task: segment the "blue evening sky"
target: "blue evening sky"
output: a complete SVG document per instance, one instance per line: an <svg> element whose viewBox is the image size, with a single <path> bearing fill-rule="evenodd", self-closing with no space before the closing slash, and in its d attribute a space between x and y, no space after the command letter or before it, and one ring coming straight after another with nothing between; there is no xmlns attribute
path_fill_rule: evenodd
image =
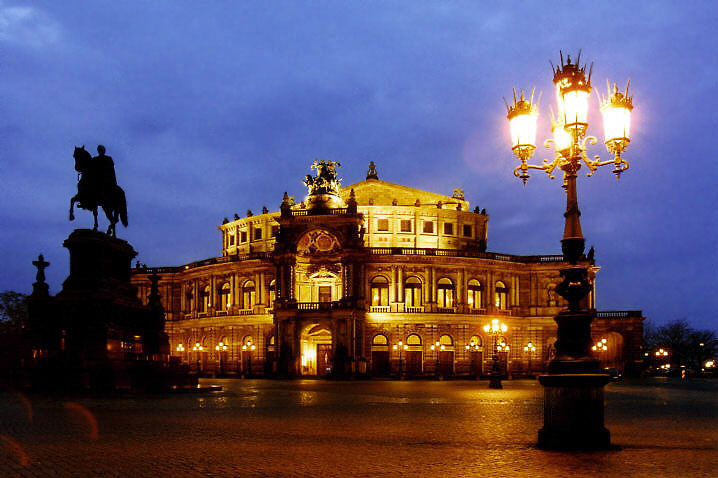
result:
<svg viewBox="0 0 718 478"><path fill-rule="evenodd" d="M565 196L559 182L536 171L526 187L511 173L517 162L511 154L503 98L513 87L543 91L539 139L548 137L552 90L550 60L557 64L560 49L594 63L594 86L604 92L606 78L624 85L630 76L635 105L631 144L625 155L631 166L618 183L607 166L590 178L579 177L579 199L587 247L594 245L600 270L597 296L600 309L641 309L654 324L685 317L698 328L713 328L718 303L714 276L717 266L715 160L718 2L580 2L326 1L153 1L0 1L0 288L30 292L35 273L31 262L41 251L52 264L47 273L52 293L57 293L68 272L68 255L61 243L75 227L91 227L91 214L80 210L74 223L68 221L69 198L77 192L72 147L84 144L92 151L101 142L115 161L118 181L128 195L130 228L118 230L140 253L138 260L151 266L176 265L220 254L221 240L217 227L224 216L279 207L284 190L299 198L306 194L301 181L314 157L340 161L345 185L363 179L370 159L376 162L381 179L444 194L463 187L468 200L490 212L489 250L517 254L559 254ZM590 132L602 138L602 124L594 96ZM601 141L589 151L609 158ZM553 154L540 147L536 161Z"/></svg>

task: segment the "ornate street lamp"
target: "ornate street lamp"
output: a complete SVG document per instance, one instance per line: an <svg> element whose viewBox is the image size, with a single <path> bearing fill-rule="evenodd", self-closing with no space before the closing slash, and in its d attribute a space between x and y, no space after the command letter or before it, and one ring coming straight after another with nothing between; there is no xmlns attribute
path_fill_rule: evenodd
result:
<svg viewBox="0 0 718 478"><path fill-rule="evenodd" d="M538 104L534 102L534 94L527 100L523 91L517 99L515 89L513 103L507 106L513 152L521 164L513 172L526 184L529 169L543 170L553 179L553 172L557 167L563 171L563 185L566 190L567 202L562 248L563 255L569 266L561 270L562 282L555 290L568 302L568 307L560 312L555 319L558 325L555 358L549 364L549 375L539 378L545 389L544 427L539 433L539 446L547 448L604 448L610 446L610 433L603 425L603 388L609 378L599 373L599 363L590 353L591 341L590 326L596 311L587 309L585 300L591 289L586 266L578 263L583 257L585 241L581 229L576 187L577 174L583 163L590 170L589 177L602 165L614 165L613 173L618 177L630 167L621 155L630 142L630 118L633 107L627 84L625 92L619 92L615 85L605 98L598 97L604 122L604 141L608 152L615 156L612 160L591 159L586 155L587 144L596 144L596 137L586 135L588 128L589 97L592 90L590 69L587 77L585 65L580 65L580 52L575 64L569 56L565 62L561 53L561 64L552 70L557 103L557 114L552 124L553 138L544 143L546 147L554 146L554 158L539 165L528 164L536 149L536 124L538 116Z"/></svg>
<svg viewBox="0 0 718 478"><path fill-rule="evenodd" d="M440 363L440 357L439 352L445 350L445 345L441 345L439 341L437 341L429 347L431 351L435 351L436 355L436 359L435 372L437 379L441 380Z"/></svg>
<svg viewBox="0 0 718 478"><path fill-rule="evenodd" d="M492 367L489 376L490 379L489 384L489 388L494 389L502 389L501 376L501 372L499 368L499 345L497 341L499 335L507 331L507 326L499 321L498 319L492 319L491 324L486 324L483 328L485 332L493 337L493 344ZM508 350L508 346L506 346L506 350ZM505 343L501 343L505 346Z"/></svg>
<svg viewBox="0 0 718 478"><path fill-rule="evenodd" d="M524 351L527 352L528 358L528 376L531 377L532 361L532 356L536 349L535 345L534 345L530 340L525 347L524 345Z"/></svg>

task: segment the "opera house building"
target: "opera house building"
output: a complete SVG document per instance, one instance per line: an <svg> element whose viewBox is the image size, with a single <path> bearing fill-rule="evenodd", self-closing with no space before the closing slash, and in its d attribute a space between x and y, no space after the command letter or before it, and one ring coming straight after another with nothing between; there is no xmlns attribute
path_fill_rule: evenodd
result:
<svg viewBox="0 0 718 478"><path fill-rule="evenodd" d="M337 176L337 162L315 162L316 176L307 175L308 196L296 201L285 194L279 210L224 220L221 226L221 255L189 264L161 267L138 266L132 270L132 279L144 304L148 299L151 275L158 275L172 357L202 374L296 377L304 376L420 378L480 377L491 371L493 355L498 355L501 372L508 377L530 376L544 371L554 352L557 326L553 318L565 304L555 291L564 262L562 254L521 256L487 251L489 217L485 210L472 209L460 189L447 196L381 180L372 162L365 180L343 187ZM596 311L591 334L603 367L617 368L627 374L636 373L642 360L642 313L638 311ZM590 253L583 261L594 289L599 269ZM594 308L595 292L588 296L588 307Z"/></svg>

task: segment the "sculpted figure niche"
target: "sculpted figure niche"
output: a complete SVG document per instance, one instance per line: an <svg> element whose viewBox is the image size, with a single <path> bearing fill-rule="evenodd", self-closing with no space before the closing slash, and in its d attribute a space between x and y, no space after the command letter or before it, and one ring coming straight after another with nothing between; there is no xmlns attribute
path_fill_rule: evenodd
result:
<svg viewBox="0 0 718 478"><path fill-rule="evenodd" d="M104 146L97 145L98 156L94 157L83 146L74 148L75 170L79 172L78 192L71 200L69 219L74 220L74 207L76 202L79 208L92 211L94 219L93 231L98 229L98 207L102 207L110 223L106 233L116 237L116 224L121 221L124 226L128 225L125 195L123 189L117 185L113 159L105 154L106 150Z"/></svg>

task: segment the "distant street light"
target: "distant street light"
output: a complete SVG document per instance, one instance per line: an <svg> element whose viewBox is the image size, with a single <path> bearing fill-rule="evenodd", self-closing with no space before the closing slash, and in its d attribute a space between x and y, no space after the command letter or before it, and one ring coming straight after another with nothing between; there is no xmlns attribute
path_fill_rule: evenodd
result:
<svg viewBox="0 0 718 478"><path fill-rule="evenodd" d="M531 377L532 361L532 356L536 349L535 345L534 345L530 340L524 348L524 351L527 352L528 358L528 376Z"/></svg>
<svg viewBox="0 0 718 478"><path fill-rule="evenodd" d="M399 341L398 343L393 345L393 350L396 351L398 350L399 354L399 378L401 379L403 378L402 359L402 355L403 351L408 350L408 345L404 344L403 341Z"/></svg>
<svg viewBox="0 0 718 478"><path fill-rule="evenodd" d="M440 357L439 352L445 350L445 346L438 341L437 341L429 347L431 351L435 351L436 357L435 374L438 379L441 379L440 362Z"/></svg>

